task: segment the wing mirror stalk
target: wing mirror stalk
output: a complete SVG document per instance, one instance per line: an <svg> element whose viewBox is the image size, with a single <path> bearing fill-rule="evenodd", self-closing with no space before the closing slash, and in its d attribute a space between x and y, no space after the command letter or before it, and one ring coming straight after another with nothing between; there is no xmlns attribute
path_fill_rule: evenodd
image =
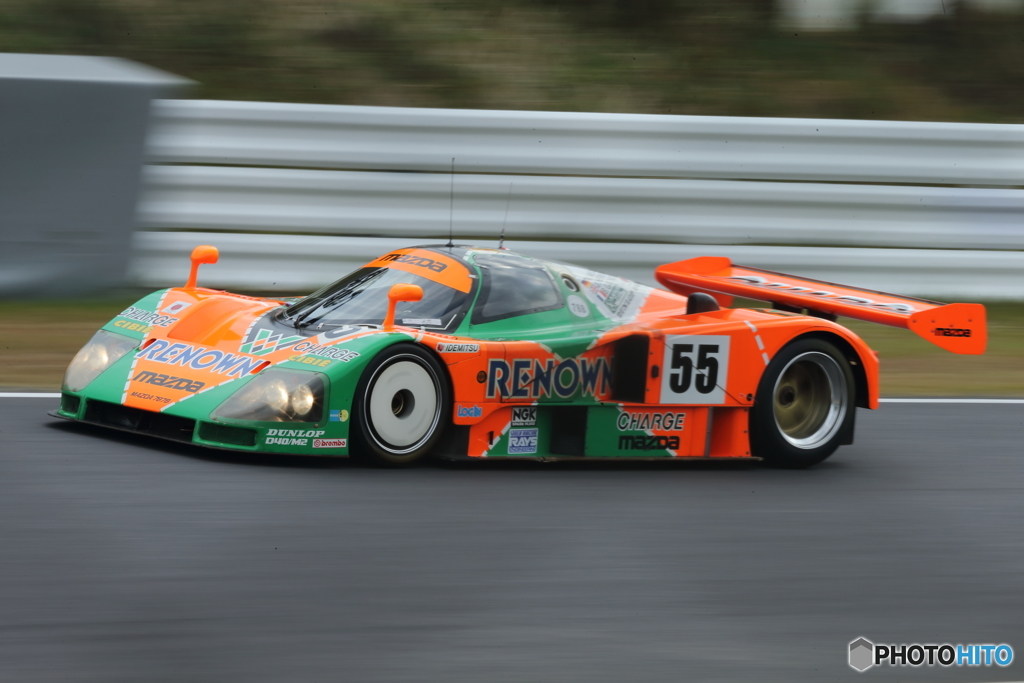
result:
<svg viewBox="0 0 1024 683"><path fill-rule="evenodd" d="M400 302L414 302L422 300L423 295L423 291L421 287L413 284L395 284L389 289L388 296L389 301L388 306L387 313L383 322L383 330L388 331L394 328L394 318L396 306Z"/></svg>
<svg viewBox="0 0 1024 683"><path fill-rule="evenodd" d="M184 287L186 289L196 289L199 265L204 264L214 264L218 262L219 258L219 251L216 247L208 245L201 245L194 248L191 254L191 269L189 277Z"/></svg>

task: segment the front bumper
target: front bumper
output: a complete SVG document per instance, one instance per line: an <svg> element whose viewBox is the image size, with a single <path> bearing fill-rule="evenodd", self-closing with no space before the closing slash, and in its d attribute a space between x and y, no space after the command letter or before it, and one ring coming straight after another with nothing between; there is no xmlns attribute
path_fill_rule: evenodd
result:
<svg viewBox="0 0 1024 683"><path fill-rule="evenodd" d="M159 412L154 412L75 395L63 393L59 409L48 413L55 417L198 446L237 451L282 454L282 449L278 447L267 448L267 444L277 444L283 440L268 436L284 431L276 427L244 427ZM348 457L348 447L337 447L339 441L347 443L347 439L331 439L333 448L313 450L315 441L329 441L310 437L291 439L292 448L286 449L288 453L315 456ZM314 435L323 435L321 430L305 430Z"/></svg>

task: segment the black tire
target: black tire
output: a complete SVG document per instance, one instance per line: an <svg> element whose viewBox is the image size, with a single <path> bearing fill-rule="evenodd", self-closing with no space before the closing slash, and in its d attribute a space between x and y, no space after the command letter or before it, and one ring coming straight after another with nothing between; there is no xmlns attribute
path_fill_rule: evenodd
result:
<svg viewBox="0 0 1024 683"><path fill-rule="evenodd" d="M366 463L381 466L403 466L412 464L430 452L442 435L451 413L451 392L446 372L441 364L430 352L413 343L400 343L386 349L377 355L364 370L353 399L353 457Z"/></svg>
<svg viewBox="0 0 1024 683"><path fill-rule="evenodd" d="M818 464L831 455L841 443L851 443L856 407L854 377L848 360L832 343L816 338L797 339L783 348L768 365L760 381L750 417L750 431L752 454L772 466L783 468L804 468Z"/></svg>

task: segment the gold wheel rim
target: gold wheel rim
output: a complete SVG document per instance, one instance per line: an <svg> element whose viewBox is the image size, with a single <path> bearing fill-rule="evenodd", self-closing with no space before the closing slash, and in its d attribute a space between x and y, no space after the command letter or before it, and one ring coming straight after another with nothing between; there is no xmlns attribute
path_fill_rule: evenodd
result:
<svg viewBox="0 0 1024 683"><path fill-rule="evenodd" d="M836 360L829 355L818 352L809 352L800 355L791 360L780 374L773 391L773 411L777 428L784 439L797 448L806 449L816 448L831 439L841 426L847 410L847 394L845 377Z"/></svg>

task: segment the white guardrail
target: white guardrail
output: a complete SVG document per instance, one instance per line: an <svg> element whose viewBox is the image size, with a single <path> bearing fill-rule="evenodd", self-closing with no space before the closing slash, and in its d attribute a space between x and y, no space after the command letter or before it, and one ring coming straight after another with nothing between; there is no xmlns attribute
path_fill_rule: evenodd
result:
<svg viewBox="0 0 1024 683"><path fill-rule="evenodd" d="M458 171L479 173L554 174L564 175L757 179L1014 186L1024 185L1024 126L1010 125L542 112L398 108L221 101L158 100L154 111L159 127L151 138L151 153L158 162L448 172L453 156Z"/></svg>
<svg viewBox="0 0 1024 683"><path fill-rule="evenodd" d="M450 219L458 243L492 244L505 224L510 249L572 262L650 283L653 266L702 254L723 255L748 265L911 295L1024 299L1024 171L1024 126L414 109L178 100L157 102L136 243L133 280L154 287L178 281L191 245L210 242L222 248L222 263L204 270L209 285L303 291L329 282L393 246L446 241ZM453 209L450 203L452 157L455 161Z"/></svg>

